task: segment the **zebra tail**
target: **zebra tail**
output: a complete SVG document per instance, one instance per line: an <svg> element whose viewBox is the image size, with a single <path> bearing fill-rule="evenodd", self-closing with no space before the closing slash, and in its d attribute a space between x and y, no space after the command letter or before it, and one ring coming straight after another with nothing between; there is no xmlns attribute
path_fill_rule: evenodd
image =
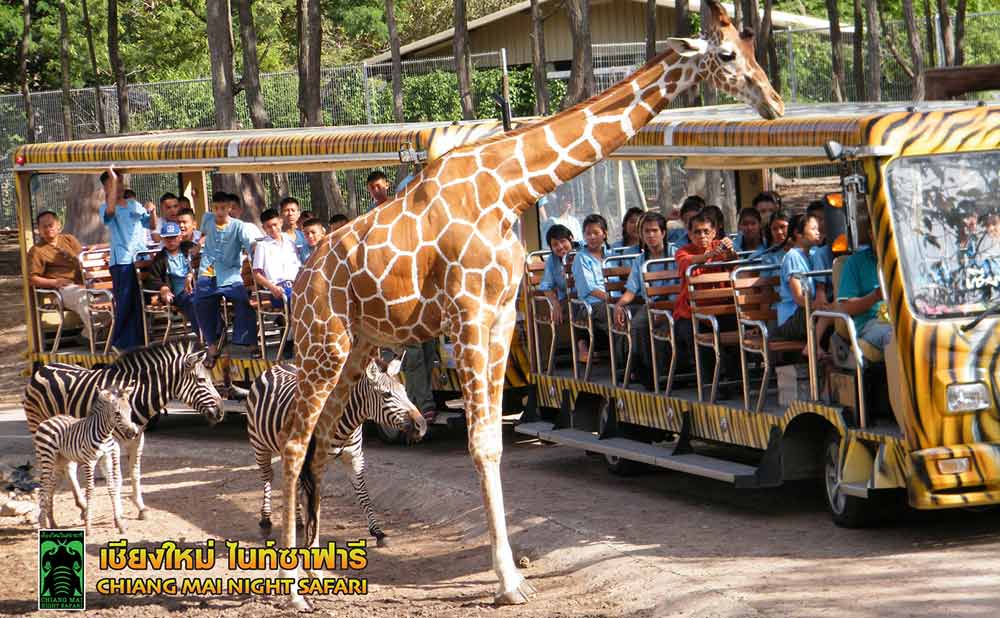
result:
<svg viewBox="0 0 1000 618"><path fill-rule="evenodd" d="M312 461L315 455L317 441L314 434L310 440L299 477L300 493L303 497L304 515L304 527L305 539L311 542L317 533L317 514L320 496L315 477L312 470Z"/></svg>

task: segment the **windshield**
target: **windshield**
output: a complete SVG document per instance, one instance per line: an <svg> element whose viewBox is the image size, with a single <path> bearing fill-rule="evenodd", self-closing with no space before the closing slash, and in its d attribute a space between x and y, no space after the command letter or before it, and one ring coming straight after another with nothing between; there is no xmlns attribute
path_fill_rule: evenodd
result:
<svg viewBox="0 0 1000 618"><path fill-rule="evenodd" d="M1000 151L902 158L889 167L888 178L897 241L908 294L918 315L929 318L947 318L974 315L1000 299Z"/></svg>

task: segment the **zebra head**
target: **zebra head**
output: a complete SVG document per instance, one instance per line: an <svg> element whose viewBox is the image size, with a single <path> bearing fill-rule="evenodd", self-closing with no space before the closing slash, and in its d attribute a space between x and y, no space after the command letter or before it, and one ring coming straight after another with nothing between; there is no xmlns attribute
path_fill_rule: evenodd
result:
<svg viewBox="0 0 1000 618"><path fill-rule="evenodd" d="M221 396L213 383L211 370L205 366L207 350L186 350L182 357L183 369L181 378L177 388L177 398L189 404L206 418L211 426L223 421L225 414Z"/></svg>
<svg viewBox="0 0 1000 618"><path fill-rule="evenodd" d="M131 399L134 389L134 385L130 384L126 386L110 385L103 388L98 392L99 403L102 410L109 410L114 420L114 428L121 437L127 440L133 440L138 434L141 428L132 421L132 409Z"/></svg>
<svg viewBox="0 0 1000 618"><path fill-rule="evenodd" d="M427 421L407 396L404 385L399 381L398 376L401 366L401 359L394 359L388 363L375 356L367 366L364 379L367 380L381 398L381 405L366 406L369 419L384 426L393 427L404 433L410 441L419 441L427 432Z"/></svg>

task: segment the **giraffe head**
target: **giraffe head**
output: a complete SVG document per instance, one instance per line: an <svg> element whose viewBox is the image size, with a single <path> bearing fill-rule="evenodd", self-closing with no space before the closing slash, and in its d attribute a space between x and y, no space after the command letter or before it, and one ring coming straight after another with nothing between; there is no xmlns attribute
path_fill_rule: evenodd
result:
<svg viewBox="0 0 1000 618"><path fill-rule="evenodd" d="M669 39L671 47L683 57L700 57L700 72L702 78L709 81L719 89L751 106L765 119L774 119L784 114L784 104L782 98L773 88L766 75L755 59L754 34L748 30L741 32L737 30L721 3L716 0L706 0L711 10L711 17L703 25L703 39Z"/></svg>

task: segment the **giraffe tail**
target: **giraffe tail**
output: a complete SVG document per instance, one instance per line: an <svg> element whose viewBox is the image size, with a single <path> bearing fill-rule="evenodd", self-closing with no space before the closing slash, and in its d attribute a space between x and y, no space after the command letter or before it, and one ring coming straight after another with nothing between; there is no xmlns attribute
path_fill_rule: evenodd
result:
<svg viewBox="0 0 1000 618"><path fill-rule="evenodd" d="M305 507L304 526L305 539L312 545L312 541L318 537L318 515L320 495L316 477L312 469L312 462L315 456L317 438L313 435L310 440L299 477L300 496Z"/></svg>

